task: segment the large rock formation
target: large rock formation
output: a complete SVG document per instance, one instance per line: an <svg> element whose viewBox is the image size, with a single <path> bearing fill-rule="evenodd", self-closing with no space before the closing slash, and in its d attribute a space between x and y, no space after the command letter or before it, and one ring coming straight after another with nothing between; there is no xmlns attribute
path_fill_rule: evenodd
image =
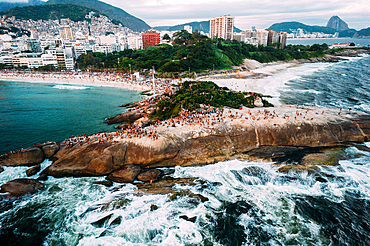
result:
<svg viewBox="0 0 370 246"><path fill-rule="evenodd" d="M7 199L15 198L19 198L24 196L28 194L32 194L35 193L44 188L44 184L41 183L36 180L32 179L22 178L21 179L17 179L10 181L5 184L1 186L0 193L7 193L7 194L0 196Z"/></svg>
<svg viewBox="0 0 370 246"><path fill-rule="evenodd" d="M43 152L40 148L36 147L32 147L25 150L18 151L11 154L6 154L1 156L0 159L0 165L5 166L29 166L36 165L44 161L45 157Z"/></svg>
<svg viewBox="0 0 370 246"><path fill-rule="evenodd" d="M183 166L203 164L208 164L228 159L248 157L250 151L263 146L325 147L331 147L340 145L345 142L362 142L370 140L370 115L360 112L347 110L294 106L282 106L267 109L272 112L276 110L275 117L264 117L262 109L251 109L250 114L259 116L252 117L247 114L250 109L236 110L231 110L231 114L244 113L244 117L233 119L227 118L223 121L210 127L206 127L198 125L186 125L176 124L176 127L160 126L154 128L160 136L158 140L153 140L146 137L121 138L117 136L103 144L93 141L88 144L67 148L63 147L55 156L57 160L42 173L56 177L73 176L98 176L107 175L130 164L142 167L165 167L179 165Z"/></svg>
<svg viewBox="0 0 370 246"><path fill-rule="evenodd" d="M329 20L326 27L328 27L333 29L339 32L341 31L348 30L349 28L347 23L342 20L337 16L332 16Z"/></svg>

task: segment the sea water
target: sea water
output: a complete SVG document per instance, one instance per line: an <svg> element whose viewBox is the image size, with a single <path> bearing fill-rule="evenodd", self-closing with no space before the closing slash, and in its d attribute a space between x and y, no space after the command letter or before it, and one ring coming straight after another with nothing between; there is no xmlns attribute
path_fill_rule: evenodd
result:
<svg viewBox="0 0 370 246"><path fill-rule="evenodd" d="M125 103L142 100L139 92L116 88L78 85L37 83L6 81L0 81L0 153L2 154L9 151L32 146L47 141L55 141L59 142L72 135L92 134L98 132L110 130L114 130L113 126L109 126L105 123L105 119L120 113L124 110L118 106Z"/></svg>
<svg viewBox="0 0 370 246"><path fill-rule="evenodd" d="M174 199L167 195L138 195L136 186L132 184L117 184L109 188L93 183L104 178L49 178L45 183L46 188L35 195L16 201L3 201L0 205L0 241L6 245L370 245L370 153L357 144L357 147L347 147L341 154L345 157L338 166L318 166L320 174L327 182L308 172L294 172L282 173L278 171L279 164L234 160L198 167L185 167L163 168L162 172L174 178L195 178L203 182L174 186L179 191L183 190L206 197L208 201L202 203L189 196L180 196ZM275 93L281 103L292 103L348 109L353 108L367 112L370 98L367 93L369 69L369 56L338 63L310 64L290 69L280 81ZM0 184L19 177L25 177L26 167L6 168L0 175ZM299 75L305 67L312 73ZM185 220L183 216L195 218L194 222ZM42 164L44 168L52 163L47 160ZM370 143L363 143L362 147L370 147ZM152 205L156 205L158 209L152 209Z"/></svg>

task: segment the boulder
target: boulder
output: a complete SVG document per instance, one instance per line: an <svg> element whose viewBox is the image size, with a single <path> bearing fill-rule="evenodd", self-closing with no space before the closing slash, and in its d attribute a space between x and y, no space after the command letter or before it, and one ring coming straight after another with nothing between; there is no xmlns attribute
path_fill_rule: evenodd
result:
<svg viewBox="0 0 370 246"><path fill-rule="evenodd" d="M160 171L156 169L151 169L153 170L149 170L142 173L137 176L137 179L144 182L150 182L155 181L157 180L159 175L160 175Z"/></svg>
<svg viewBox="0 0 370 246"><path fill-rule="evenodd" d="M29 177L34 175L38 173L41 169L41 164L39 164L37 165L33 167L32 167L26 171L26 175Z"/></svg>
<svg viewBox="0 0 370 246"><path fill-rule="evenodd" d="M112 142L108 142L103 144L96 143L80 146L75 146L71 148L63 148L55 155L57 159L54 163L43 171L43 173L49 176L60 177L72 176L76 177L87 176L104 176L109 174L115 170L122 168L124 165L124 161L127 145L122 143L115 144Z"/></svg>
<svg viewBox="0 0 370 246"><path fill-rule="evenodd" d="M22 151L18 151L10 154L1 156L0 159L0 165L5 166L32 166L40 163L44 161L45 158L43 153L41 149L37 147L32 147Z"/></svg>
<svg viewBox="0 0 370 246"><path fill-rule="evenodd" d="M141 169L139 166L132 165L129 165L125 166L121 169L113 172L106 178L109 180L120 183L129 183L133 182L139 173L140 173Z"/></svg>
<svg viewBox="0 0 370 246"><path fill-rule="evenodd" d="M59 149L59 147L55 142L53 143L49 143L42 146L41 148L45 156L45 158L49 158L53 156Z"/></svg>
<svg viewBox="0 0 370 246"><path fill-rule="evenodd" d="M134 110L130 110L126 112L120 114L116 116L109 118L107 122L109 125L112 124L121 123L123 122L128 123L132 123L141 118L145 116L146 113L144 112L140 112L143 110L135 109Z"/></svg>
<svg viewBox="0 0 370 246"><path fill-rule="evenodd" d="M4 171L4 168L0 166L0 173Z"/></svg>
<svg viewBox="0 0 370 246"><path fill-rule="evenodd" d="M32 194L37 192L40 190L44 189L44 184L43 184L36 180L35 179L21 178L22 179L17 179L10 181L5 184L1 186L0 193L9 193L9 195L5 197L8 198L19 198L25 196L23 195Z"/></svg>

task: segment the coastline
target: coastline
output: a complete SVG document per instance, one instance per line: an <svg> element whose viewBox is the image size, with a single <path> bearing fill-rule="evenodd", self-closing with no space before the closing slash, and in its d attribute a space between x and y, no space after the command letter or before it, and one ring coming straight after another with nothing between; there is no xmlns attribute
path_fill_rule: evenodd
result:
<svg viewBox="0 0 370 246"><path fill-rule="evenodd" d="M81 85L88 86L105 87L109 87L118 88L136 91L141 91L152 90L152 87L137 84L133 84L125 82L102 81L98 81L82 79L77 79L73 78L69 79L49 78L28 77L8 76L0 75L0 81L22 82L41 83L47 83L61 85Z"/></svg>

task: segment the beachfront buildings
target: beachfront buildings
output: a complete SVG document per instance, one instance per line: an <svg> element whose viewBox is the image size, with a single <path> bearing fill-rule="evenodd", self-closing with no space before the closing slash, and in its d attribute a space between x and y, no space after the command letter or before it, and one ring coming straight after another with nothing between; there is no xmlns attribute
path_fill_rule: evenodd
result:
<svg viewBox="0 0 370 246"><path fill-rule="evenodd" d="M234 29L234 18L229 15L225 15L220 17L216 17L210 20L210 32L209 37L212 38L222 38L226 40L228 39L232 40L233 39Z"/></svg>
<svg viewBox="0 0 370 246"><path fill-rule="evenodd" d="M160 43L160 32L159 34L156 30L150 29L152 30L147 31L144 33L142 35L143 48L145 49L149 47L150 46L156 45Z"/></svg>
<svg viewBox="0 0 370 246"><path fill-rule="evenodd" d="M286 45L287 33L285 32L277 32L269 30L259 29L254 28L256 27L252 27L252 29L247 30L243 31L240 33L234 33L234 39L245 42L245 43L255 45L262 45L266 46L271 44L280 43L279 48L283 49Z"/></svg>

